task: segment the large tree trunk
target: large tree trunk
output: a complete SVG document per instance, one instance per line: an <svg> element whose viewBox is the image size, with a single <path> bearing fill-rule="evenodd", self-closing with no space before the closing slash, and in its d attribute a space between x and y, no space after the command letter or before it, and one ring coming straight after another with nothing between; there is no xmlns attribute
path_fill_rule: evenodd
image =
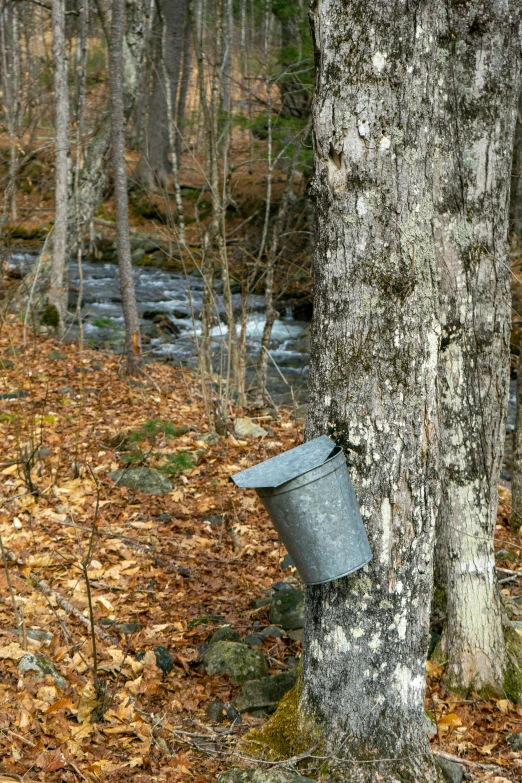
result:
<svg viewBox="0 0 522 783"><path fill-rule="evenodd" d="M50 274L49 306L54 309L53 315L57 321L58 330L63 334L67 310L68 286L67 266L68 262L67 244L69 205L69 185L68 181L69 167L69 97L65 35L65 13L64 0L52 0L53 55L54 59L55 119L55 217L53 235L53 249Z"/></svg>
<svg viewBox="0 0 522 783"><path fill-rule="evenodd" d="M327 433L344 448L373 553L373 561L361 572L325 585L307 587L301 716L321 726L330 777L352 781L433 781L438 779L425 734L424 700L435 517L438 499L438 435L436 381L439 335L433 231L433 164L436 42L441 4L414 4L401 0L370 0L362 9L356 0L316 0L312 6L317 68L314 106L316 234L314 265L315 291L307 438Z"/></svg>
<svg viewBox="0 0 522 783"><path fill-rule="evenodd" d="M178 103L178 89L183 50L183 41L187 0L158 0L159 8L153 34L153 68L152 89L146 138L145 150L138 166L137 176L151 191L158 187L167 188L171 167L170 159L171 145L169 139L169 120L166 96L166 91L170 85L170 105L175 109ZM166 28L166 41L164 64L167 72L167 85L164 76L162 47L163 29L164 24Z"/></svg>
<svg viewBox="0 0 522 783"><path fill-rule="evenodd" d="M113 0L112 11L110 45L110 61L111 137L112 157L114 172L114 189L118 259L120 276L120 285L125 327L125 344L128 374L135 374L140 371L142 364L141 343L132 267L129 225L127 183L125 153L125 131L123 49L125 22L125 0Z"/></svg>
<svg viewBox="0 0 522 783"><path fill-rule="evenodd" d="M508 664L502 627L501 602L496 582L493 543L498 497L498 483L503 452L509 376L510 274L507 250L508 215L511 154L518 96L520 44L518 0L491 0L486 5L473 0L457 3L446 0L446 29L440 39L439 84L444 97L440 104L436 194L436 248L440 279L441 313L443 329L439 364L439 392L443 464L441 501L437 524L437 552L441 579L447 601L447 624L443 638L443 655L447 662L445 674L448 685L460 689L492 688L502 694Z"/></svg>

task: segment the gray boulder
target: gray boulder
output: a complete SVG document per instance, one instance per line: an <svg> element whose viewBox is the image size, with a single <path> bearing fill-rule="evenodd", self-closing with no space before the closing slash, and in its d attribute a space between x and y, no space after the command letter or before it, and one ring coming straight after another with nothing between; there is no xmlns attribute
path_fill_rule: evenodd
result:
<svg viewBox="0 0 522 783"><path fill-rule="evenodd" d="M249 680L259 679L268 675L268 666L265 658L261 651L239 642L225 641L218 641L208 646L201 657L205 670L209 675L216 674L228 674L233 683L240 684Z"/></svg>
<svg viewBox="0 0 522 783"><path fill-rule="evenodd" d="M243 769L235 768L220 774L217 779L219 783L316 783L311 779L298 774L281 769L262 770L260 769Z"/></svg>
<svg viewBox="0 0 522 783"><path fill-rule="evenodd" d="M44 656L40 654L26 653L19 662L17 667L20 674L24 674L28 672L36 672L38 676L43 678L47 675L51 675L58 687L62 690L67 689L67 681L58 671L54 665Z"/></svg>
<svg viewBox="0 0 522 783"><path fill-rule="evenodd" d="M293 669L279 674L249 681L244 684L240 693L233 702L233 706L240 712L244 712L254 709L268 708L269 709L274 708L281 699L293 686L297 679L297 670Z"/></svg>
<svg viewBox="0 0 522 783"><path fill-rule="evenodd" d="M269 619L271 624L280 626L286 630L300 629L304 627L304 592L285 583L278 583L274 588L274 593L269 614Z"/></svg>
<svg viewBox="0 0 522 783"><path fill-rule="evenodd" d="M113 479L118 485L126 487L135 491L155 495L165 495L172 491L173 488L171 483L165 475L154 469L146 467L138 467L125 470L117 470L109 473L109 477Z"/></svg>
<svg viewBox="0 0 522 783"><path fill-rule="evenodd" d="M435 762L439 768L446 783L462 783L463 777L463 771L461 766L455 763L438 756L435 756Z"/></svg>

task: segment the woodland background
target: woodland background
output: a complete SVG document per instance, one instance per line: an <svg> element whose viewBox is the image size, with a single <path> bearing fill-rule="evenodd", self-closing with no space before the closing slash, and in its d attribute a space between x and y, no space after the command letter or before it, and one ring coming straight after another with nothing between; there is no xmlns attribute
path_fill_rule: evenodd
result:
<svg viewBox="0 0 522 783"><path fill-rule="evenodd" d="M3 2L0 11L2 200L0 217L3 311L0 330L2 470L1 506L0 758L5 780L212 780L223 769L252 762L251 752L238 740L251 728L261 726L295 678L303 629L301 585L258 501L233 488L229 475L303 441L308 330L312 310L310 265L313 216L307 193L312 167L310 115L314 56L305 3L286 0L186 0L127 3L125 36L121 48L121 106L126 142L119 172L111 156L111 8L105 0L65 2ZM459 697L441 686L442 666L428 660L426 707L433 748L443 758L459 758L468 776L499 782L522 778L522 708L503 698ZM512 432L508 436L495 542L501 587L515 624L522 619L521 536L511 512ZM106 286L116 261L136 276L164 272L185 286L182 308L148 307ZM216 631L222 641L244 639L246 660L272 679L260 696L242 688L242 671L214 671L204 659ZM512 378L515 382L520 343L519 160L516 141L512 209L513 330ZM123 170L129 206L123 218L116 199ZM291 619L276 613L280 591L291 595ZM48 251L62 225L62 260ZM67 131L62 148L55 143L60 113ZM167 356L182 337L190 343L184 354ZM59 217L56 193L60 182L67 197ZM433 614L432 648L438 640L440 618ZM294 771L299 760L289 758L278 767ZM83 296L97 288L97 308ZM171 277L153 278L156 290Z"/></svg>

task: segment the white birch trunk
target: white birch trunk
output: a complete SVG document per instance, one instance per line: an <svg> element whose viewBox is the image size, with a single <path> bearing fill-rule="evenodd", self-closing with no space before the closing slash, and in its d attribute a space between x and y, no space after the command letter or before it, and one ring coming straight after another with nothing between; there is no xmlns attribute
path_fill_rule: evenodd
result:
<svg viewBox="0 0 522 783"><path fill-rule="evenodd" d="M446 32L440 39L438 80L443 98L440 103L436 195L436 248L440 279L441 311L443 329L439 364L439 394L441 419L442 495L437 524L438 567L447 599L447 624L443 637L443 656L447 661L445 675L448 686L463 690L492 688L502 695L508 662L502 627L501 602L496 580L493 542L498 500L498 483L503 452L509 376L510 293L507 242L511 162L519 84L520 6L518 0L491 0L485 5L476 2L446 3Z"/></svg>
<svg viewBox="0 0 522 783"><path fill-rule="evenodd" d="M438 433L436 387L439 334L433 229L433 165L436 42L441 4L413 4L400 0L371 0L362 7L354 0L316 0L312 6L317 69L314 106L316 237L314 264L315 291L307 438L327 433L345 450L374 558L363 571L325 585L307 587L301 715L322 727L328 770L322 778L355 781L433 781L438 779L425 734L424 700L435 519L438 497Z"/></svg>
<svg viewBox="0 0 522 783"><path fill-rule="evenodd" d="M53 250L50 271L49 305L55 307L58 320L58 330L63 334L67 312L68 287L67 283L68 247L69 181L69 99L67 57L65 37L65 9L64 0L52 0L52 13L55 107L55 217L53 233Z"/></svg>

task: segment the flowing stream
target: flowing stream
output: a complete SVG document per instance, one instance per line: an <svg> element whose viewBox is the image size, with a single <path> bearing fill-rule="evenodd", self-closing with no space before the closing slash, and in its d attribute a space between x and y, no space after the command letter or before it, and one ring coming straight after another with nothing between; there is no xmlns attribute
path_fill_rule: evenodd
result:
<svg viewBox="0 0 522 783"><path fill-rule="evenodd" d="M146 359L167 360L190 367L197 367L197 341L201 332L200 314L202 306L203 284L200 275L179 273L148 266L134 267L136 294ZM124 326L117 264L83 261L83 290L81 314L86 345L108 348L118 352L123 350ZM305 401L309 356L308 340L309 324L294 318L290 307L285 305L272 330L267 387L275 404L301 403ZM247 303L246 345L247 351L247 384L255 384L255 368L260 348L260 342L265 321L263 296L249 296ZM215 373L226 366L227 327L224 317L223 299L216 284L214 300L215 324L212 330L212 350ZM79 279L77 264L74 260L69 267L69 305L74 311L78 299ZM24 253L13 253L9 259L10 266L26 273L35 261L35 256ZM242 304L241 294L233 294L233 300L238 320ZM67 337L76 339L79 332L78 323L69 326Z"/></svg>
<svg viewBox="0 0 522 783"><path fill-rule="evenodd" d="M189 367L197 367L197 341L201 331L200 313L202 305L203 283L199 275L179 273L145 266L134 268L135 285L146 359L166 360ZM309 322L295 320L290 306L280 307L281 314L273 326L268 371L268 391L276 404L306 403L309 356ZM123 351L124 328L117 263L83 262L83 291L81 312L85 342L94 347L106 348L119 352ZM247 304L247 384L255 384L255 370L264 323L264 296L249 296ZM227 326L225 322L223 301L217 284L215 291L215 325L212 331L212 352L216 373L226 366ZM512 456L512 435L515 419L516 381L511 381L506 428L506 440L502 480L509 482ZM75 310L78 296L79 278L76 262L71 262L69 272L70 286L69 305ZM35 256L23 253L14 253L9 260L10 266L26 272L35 261ZM234 294L233 301L238 318L241 310L241 294ZM79 330L76 322L69 328L68 337L76 340Z"/></svg>

